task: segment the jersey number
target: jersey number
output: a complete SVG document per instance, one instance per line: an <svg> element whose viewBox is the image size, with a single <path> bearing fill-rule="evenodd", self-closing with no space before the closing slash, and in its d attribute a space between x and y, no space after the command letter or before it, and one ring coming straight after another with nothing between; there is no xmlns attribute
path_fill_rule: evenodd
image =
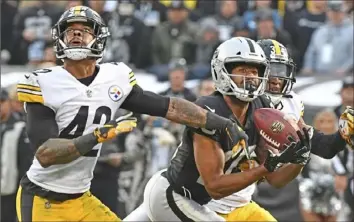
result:
<svg viewBox="0 0 354 222"><path fill-rule="evenodd" d="M82 135L86 127L88 115L89 113L89 106L81 106L77 114L74 118L68 125L67 127L62 130L59 136L61 138L71 139L76 138ZM105 124L110 121L111 117L111 110L110 108L105 106L101 106L96 110L93 122L93 124L100 124L103 115L105 115L106 119L104 124ZM97 155L98 150L92 150L85 155L85 156L96 157ZM76 127L75 133L71 134L70 134L75 128Z"/></svg>

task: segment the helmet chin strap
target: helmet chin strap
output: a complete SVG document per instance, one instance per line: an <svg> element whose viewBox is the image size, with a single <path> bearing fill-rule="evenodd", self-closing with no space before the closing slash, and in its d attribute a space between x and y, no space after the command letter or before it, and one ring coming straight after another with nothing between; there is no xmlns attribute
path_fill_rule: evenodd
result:
<svg viewBox="0 0 354 222"><path fill-rule="evenodd" d="M254 93L257 89L257 87L256 87L252 84L248 82L248 83L245 84L245 89L248 90L250 95L248 96L252 98L254 97Z"/></svg>

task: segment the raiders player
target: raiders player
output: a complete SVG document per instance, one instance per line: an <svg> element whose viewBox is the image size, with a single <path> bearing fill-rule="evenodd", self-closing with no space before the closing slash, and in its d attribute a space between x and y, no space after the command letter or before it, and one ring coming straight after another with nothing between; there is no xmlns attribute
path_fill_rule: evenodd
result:
<svg viewBox="0 0 354 222"><path fill-rule="evenodd" d="M64 65L36 71L27 75L18 85L17 91L19 100L25 103L27 114L27 131L31 144L35 151L35 157L32 165L26 175L21 181L17 197L17 214L20 221L119 221L117 217L96 198L91 195L89 191L94 168L100 152L101 143L114 137L120 133L129 131L136 126L136 120L128 115L115 120L111 120L116 110L121 107L131 111L164 117L170 120L197 128L203 127L228 133L228 138L232 144L236 144L242 139L246 139L247 135L238 128L237 124L228 119L207 111L194 104L182 99L163 97L143 90L139 87L131 69L122 63L109 63L97 65L97 61L101 59L109 33L100 16L90 8L82 6L77 6L66 10L52 30L56 56L64 61Z"/></svg>
<svg viewBox="0 0 354 222"><path fill-rule="evenodd" d="M237 37L226 41L219 46L215 52L211 64L213 78L217 91L214 95L199 98L196 103L203 108L232 119L244 129L249 137L248 146L242 141L235 146L226 141L227 134L216 130L208 129L195 130L191 128L186 128L181 143L172 159L167 171L159 172L152 177L146 186L144 196L144 206L150 219L154 221L225 221L223 217L219 216L203 205L209 202L211 198L219 199L248 187L277 169L279 163L285 163L297 161L309 148L305 138L298 143L293 143L284 151L277 155L267 152L264 163L258 166L253 159L255 146L258 142L259 137L255 130L252 118L253 110L264 107L271 107L270 101L261 96L266 88L268 73L268 62L261 48L252 39Z"/></svg>
<svg viewBox="0 0 354 222"><path fill-rule="evenodd" d="M295 122L302 121L302 116L304 112L304 106L300 98L292 91L292 87L295 82L294 69L295 71L295 65L289 57L287 50L282 44L274 40L267 39L258 41L258 43L264 51L267 58L270 62L270 73L266 93L271 99L276 108L287 114L288 118L292 118ZM254 203L250 201L255 188L251 189L246 189L219 200L213 200L207 204L208 207L226 218L227 221L276 221L268 212ZM346 144L339 134L336 137L332 136L326 136L315 131L314 135L317 135L317 141L312 139L311 144L312 150L308 149L307 157L311 152L321 156L329 157L334 153L339 152L342 148L336 145ZM309 158L304 158L304 162L296 164L289 164L282 167L274 174L266 177L267 181L273 186L278 187L283 187L296 177L300 173L302 166L306 164ZM330 144L324 144L328 142Z"/></svg>

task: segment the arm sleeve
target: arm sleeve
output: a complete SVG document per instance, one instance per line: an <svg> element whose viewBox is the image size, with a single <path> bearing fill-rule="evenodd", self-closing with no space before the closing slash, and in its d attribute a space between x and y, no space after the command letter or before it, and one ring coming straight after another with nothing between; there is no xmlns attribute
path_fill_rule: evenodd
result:
<svg viewBox="0 0 354 222"><path fill-rule="evenodd" d="M28 137L30 142L31 148L35 151L47 140L51 138L57 138L59 133L58 130L58 126L55 119L55 114L53 110L39 103L26 103L27 119L26 128Z"/></svg>
<svg viewBox="0 0 354 222"><path fill-rule="evenodd" d="M18 163L19 177L22 177L28 170L32 163L34 154L30 147L30 146L26 133L25 126L24 128L19 141L18 150Z"/></svg>
<svg viewBox="0 0 354 222"><path fill-rule="evenodd" d="M342 138L339 132L336 133L331 135L325 135L322 133L314 129L314 133L312 138L311 141L312 148L311 153L312 153L326 159L330 159L334 157L337 153L344 149L346 145L346 143Z"/></svg>
<svg viewBox="0 0 354 222"><path fill-rule="evenodd" d="M121 108L137 113L143 114L147 114L152 116L156 116L165 117L167 113L169 105L170 98L153 93L154 92L145 91L140 87L138 85L134 85L131 92L123 103L121 107Z"/></svg>

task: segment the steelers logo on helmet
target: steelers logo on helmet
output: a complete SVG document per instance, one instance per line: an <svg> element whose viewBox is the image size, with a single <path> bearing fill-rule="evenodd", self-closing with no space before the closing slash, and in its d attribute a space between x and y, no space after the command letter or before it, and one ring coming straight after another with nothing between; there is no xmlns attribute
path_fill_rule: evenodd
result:
<svg viewBox="0 0 354 222"><path fill-rule="evenodd" d="M265 39L257 42L261 47L270 63L270 71L268 83L267 87L265 91L269 96L274 104L278 104L283 96L289 96L295 82L296 82L295 75L295 65L293 61L290 57L288 52L285 46L275 40L269 39Z"/></svg>
<svg viewBox="0 0 354 222"><path fill-rule="evenodd" d="M114 85L109 88L108 93L109 97L115 102L119 101L123 96L123 92L121 88L116 85Z"/></svg>
<svg viewBox="0 0 354 222"><path fill-rule="evenodd" d="M267 83L269 73L268 68L268 61L263 51L258 44L251 39L242 37L234 37L222 43L215 51L211 64L212 75L216 90L225 95L229 95L236 99L248 102L253 100L264 93Z"/></svg>
<svg viewBox="0 0 354 222"><path fill-rule="evenodd" d="M57 58L62 59L80 60L87 59L94 59L99 60L102 58L106 43L107 38L110 34L107 27L98 13L86 6L76 6L69 9L63 13L59 20L52 29L52 37L54 41L54 48Z"/></svg>

